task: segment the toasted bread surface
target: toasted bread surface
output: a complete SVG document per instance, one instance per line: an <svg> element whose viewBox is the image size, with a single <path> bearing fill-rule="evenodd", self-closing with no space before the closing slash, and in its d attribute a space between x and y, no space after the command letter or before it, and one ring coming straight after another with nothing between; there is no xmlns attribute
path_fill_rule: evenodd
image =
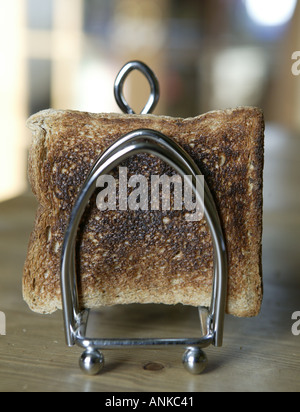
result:
<svg viewBox="0 0 300 412"><path fill-rule="evenodd" d="M29 158L29 177L32 189L39 203L34 229L30 239L23 277L23 292L24 298L32 310L41 313L51 313L62 307L60 288L60 261L63 238L76 197L93 163L106 148L124 134L140 128L154 129L175 140L188 152L198 165L214 197L221 221L226 241L229 269L227 313L243 317L255 316L259 313L262 300L262 267L261 263L263 158L264 146L264 122L262 112L257 108L243 107L232 110L216 111L193 118L184 119L150 115L93 114L81 112L48 110L38 113L30 118L27 123L33 134ZM81 221L77 242L77 260L80 303L83 307L92 308L115 304L150 303L179 304L198 306L210 306L213 275L213 251L210 233L205 218L198 222L189 222L184 217L184 211L171 210L167 211L130 211L112 210L102 212L96 207L96 191ZM139 173L145 176L171 174L175 172L160 160L147 154L141 154L131 158L121 165L128 167L128 178Z"/></svg>

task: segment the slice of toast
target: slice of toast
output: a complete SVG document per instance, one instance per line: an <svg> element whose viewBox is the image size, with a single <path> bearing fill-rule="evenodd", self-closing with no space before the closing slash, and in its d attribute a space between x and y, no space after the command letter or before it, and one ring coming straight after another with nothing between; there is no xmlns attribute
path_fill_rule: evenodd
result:
<svg viewBox="0 0 300 412"><path fill-rule="evenodd" d="M215 200L222 224L228 251L229 276L227 313L242 317L256 316L259 312L262 300L262 267L261 263L262 219L262 186L264 139L264 122L262 112L257 108L243 107L232 110L216 111L193 118L184 119L150 115L93 114L80 112L47 110L32 116L27 123L33 134L29 158L29 177L33 191L39 203L34 229L30 239L23 279L23 295L30 308L38 313L51 313L62 307L60 288L60 261L63 238L76 197L91 167L100 154L117 139L128 132L142 128L154 129L177 141L191 156L200 168ZM184 219L184 211L172 210L168 211L116 210L101 211L96 207L96 191L83 217L77 239L77 255L79 295L82 307L91 308L115 304L148 303L179 304L210 307L213 271L213 252L210 234L204 217L200 222L191 222ZM174 171L157 158L145 153L131 158L122 165L128 167L128 176L139 174L173 175Z"/></svg>

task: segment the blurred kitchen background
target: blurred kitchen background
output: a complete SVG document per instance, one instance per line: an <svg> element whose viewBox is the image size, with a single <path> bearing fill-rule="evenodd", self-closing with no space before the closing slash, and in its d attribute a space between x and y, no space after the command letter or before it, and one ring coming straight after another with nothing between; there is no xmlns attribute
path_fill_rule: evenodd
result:
<svg viewBox="0 0 300 412"><path fill-rule="evenodd" d="M30 135L25 126L27 117L40 110L51 107L57 109L70 109L97 112L120 112L113 98L113 82L120 68L129 60L138 59L145 61L156 73L161 85L161 98L155 113L183 117L194 116L210 110L246 105L259 106L264 110L268 129L300 133L300 77L292 73L292 67L298 63L291 58L300 47L300 7L295 0L10 0L0 0L0 173L0 201L7 200L29 190L27 180L27 157ZM128 79L126 95L132 107L139 111L147 99L149 91L146 80L138 73L132 73Z"/></svg>

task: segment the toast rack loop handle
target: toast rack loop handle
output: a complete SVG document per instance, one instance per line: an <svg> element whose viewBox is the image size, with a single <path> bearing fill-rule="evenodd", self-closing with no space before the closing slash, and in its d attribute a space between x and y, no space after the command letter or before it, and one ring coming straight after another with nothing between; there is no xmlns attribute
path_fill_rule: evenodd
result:
<svg viewBox="0 0 300 412"><path fill-rule="evenodd" d="M137 70L144 74L148 81L151 89L149 98L145 106L140 114L151 114L154 110L158 102L160 95L159 83L154 73L145 63L138 61L131 61L125 64L118 74L115 81L114 88L114 92L115 98L121 110L126 114L136 114L127 102L124 96L123 89L125 81L130 73L134 70Z"/></svg>

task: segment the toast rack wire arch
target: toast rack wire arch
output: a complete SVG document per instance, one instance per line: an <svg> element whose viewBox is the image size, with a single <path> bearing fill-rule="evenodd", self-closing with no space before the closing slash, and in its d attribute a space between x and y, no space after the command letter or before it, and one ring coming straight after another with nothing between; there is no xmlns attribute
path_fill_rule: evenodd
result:
<svg viewBox="0 0 300 412"><path fill-rule="evenodd" d="M165 347L169 345L183 346L185 350L183 358L184 367L191 373L196 374L203 372L207 362L206 354L201 350L209 345L222 346L224 317L225 313L227 290L227 259L225 243L219 218L213 198L206 183L204 181L204 200L197 190L197 176L203 175L191 157L174 141L160 132L148 129L139 129L131 132L121 137L113 144L96 160L85 181L74 204L67 229L65 233L61 258L61 285L66 341L68 346L79 345L84 351L79 362L82 370L89 375L97 375L104 366L104 357L100 350L129 347ZM155 155L172 167L182 176L188 175L192 176L192 187L198 201L202 204L205 217L211 233L214 255L213 287L210 308L199 307L201 336L194 338L165 338L112 339L90 338L85 336L87 326L89 310L80 308L77 284L75 246L78 228L85 209L96 188L97 179L102 175L109 173L124 160L141 153ZM145 107L149 107L145 112L152 111L158 99L158 90L157 81L152 71L143 63L134 61L127 64L121 71L116 80L115 91L117 102L125 101L122 92L124 80L131 70L136 69L145 73L151 84L152 96ZM119 105L125 113L134 113L127 103Z"/></svg>

